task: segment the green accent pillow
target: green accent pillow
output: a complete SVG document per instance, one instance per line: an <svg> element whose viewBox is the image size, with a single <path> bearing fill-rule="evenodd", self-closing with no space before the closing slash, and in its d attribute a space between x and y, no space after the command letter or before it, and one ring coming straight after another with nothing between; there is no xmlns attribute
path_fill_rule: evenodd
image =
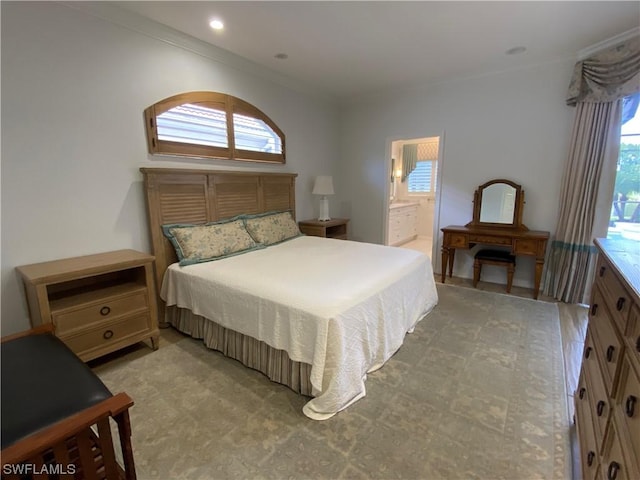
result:
<svg viewBox="0 0 640 480"><path fill-rule="evenodd" d="M182 224L162 225L164 235L170 240L176 251L181 266L221 259L264 247L256 243L246 230L243 220L239 216L226 220L198 225Z"/></svg>
<svg viewBox="0 0 640 480"><path fill-rule="evenodd" d="M282 242L302 235L290 211L283 212L271 212L255 215L249 215L243 216L246 228L249 233L255 242L267 246Z"/></svg>

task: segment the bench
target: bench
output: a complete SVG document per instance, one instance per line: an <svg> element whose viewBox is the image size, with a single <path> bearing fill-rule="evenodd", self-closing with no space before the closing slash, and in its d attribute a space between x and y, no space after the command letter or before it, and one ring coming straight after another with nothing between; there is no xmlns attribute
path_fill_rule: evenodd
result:
<svg viewBox="0 0 640 480"><path fill-rule="evenodd" d="M484 265L502 266L507 268L507 293L510 293L515 269L516 257L509 252L503 250L483 249L477 252L474 257L474 273L473 286L476 287L480 279L482 267Z"/></svg>

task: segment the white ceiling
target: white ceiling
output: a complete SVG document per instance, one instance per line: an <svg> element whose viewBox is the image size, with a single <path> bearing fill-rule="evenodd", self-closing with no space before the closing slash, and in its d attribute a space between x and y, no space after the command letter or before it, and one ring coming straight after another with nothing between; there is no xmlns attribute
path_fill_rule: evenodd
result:
<svg viewBox="0 0 640 480"><path fill-rule="evenodd" d="M581 50L640 26L640 2L590 1L497 2L469 1L422 2L378 1L220 1L123 1L115 4L238 55L334 97L346 99L388 88L476 75L568 58L575 58ZM226 25L222 32L212 31L207 24L211 18L221 18ZM519 55L506 55L505 50L524 45L528 51ZM280 61L273 56L285 52L289 58Z"/></svg>

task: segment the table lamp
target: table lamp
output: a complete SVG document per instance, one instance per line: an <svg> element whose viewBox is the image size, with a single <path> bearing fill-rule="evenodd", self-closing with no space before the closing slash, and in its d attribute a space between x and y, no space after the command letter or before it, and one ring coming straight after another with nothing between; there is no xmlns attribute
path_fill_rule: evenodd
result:
<svg viewBox="0 0 640 480"><path fill-rule="evenodd" d="M329 211L329 206L327 196L334 194L333 182L331 176L316 176L312 193L312 194L321 195L319 221L326 221L330 220Z"/></svg>

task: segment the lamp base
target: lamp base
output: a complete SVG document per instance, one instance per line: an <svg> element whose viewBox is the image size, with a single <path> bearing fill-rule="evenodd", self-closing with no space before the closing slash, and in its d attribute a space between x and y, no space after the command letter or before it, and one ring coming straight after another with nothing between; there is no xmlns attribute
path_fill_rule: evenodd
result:
<svg viewBox="0 0 640 480"><path fill-rule="evenodd" d="M326 196L323 196L320 201L320 215L319 213L318 221L327 221L331 220L330 216L329 215L329 205L328 200Z"/></svg>

